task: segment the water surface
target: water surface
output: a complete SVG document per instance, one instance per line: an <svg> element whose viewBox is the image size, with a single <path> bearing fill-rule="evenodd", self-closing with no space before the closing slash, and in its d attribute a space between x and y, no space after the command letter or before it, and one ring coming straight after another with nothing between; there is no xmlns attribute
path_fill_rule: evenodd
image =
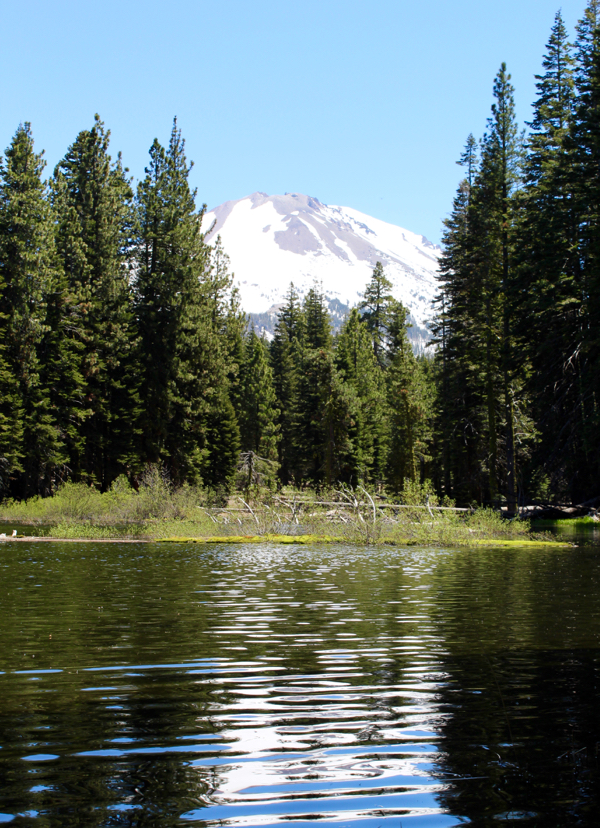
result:
<svg viewBox="0 0 600 828"><path fill-rule="evenodd" d="M0 822L36 826L264 826L268 825L413 826L497 825L515 821L524 826L594 825L598 807L600 732L600 555L595 547L557 550L399 550L390 548L83 544L11 543L0 545Z"/></svg>

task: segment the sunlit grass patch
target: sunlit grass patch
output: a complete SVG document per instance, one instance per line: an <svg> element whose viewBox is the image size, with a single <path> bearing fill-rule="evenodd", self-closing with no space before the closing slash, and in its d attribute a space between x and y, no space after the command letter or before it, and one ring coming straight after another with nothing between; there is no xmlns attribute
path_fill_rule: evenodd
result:
<svg viewBox="0 0 600 828"><path fill-rule="evenodd" d="M175 537L161 538L159 542L178 543L258 543L297 544L336 543L342 542L344 539L340 537L307 534L304 535L228 535L205 537Z"/></svg>
<svg viewBox="0 0 600 828"><path fill-rule="evenodd" d="M537 520L532 520L532 527L535 529L544 529L548 528L557 529L573 527L578 528L578 527L591 528L596 527L600 528L600 521L593 517L587 515L582 517L574 518L549 519Z"/></svg>

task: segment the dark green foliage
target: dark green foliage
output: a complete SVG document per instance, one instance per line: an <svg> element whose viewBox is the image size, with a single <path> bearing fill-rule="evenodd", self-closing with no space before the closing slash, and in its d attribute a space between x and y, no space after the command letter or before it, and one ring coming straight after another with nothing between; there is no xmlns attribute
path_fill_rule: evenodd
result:
<svg viewBox="0 0 600 828"><path fill-rule="evenodd" d="M436 475L442 490L463 501L504 498L513 510L518 492L524 500L534 497L580 500L595 496L599 472L600 314L600 61L600 2L590 0L577 29L575 58L560 13L556 15L537 84L538 94L524 161L513 111L512 89L503 66L493 89L496 101L482 145L480 166L473 171L471 138L461 160L468 169L446 226L445 251L441 264L441 291L435 332L439 348L436 365L439 400L435 439L440 446Z"/></svg>
<svg viewBox="0 0 600 828"><path fill-rule="evenodd" d="M296 292L292 285L280 317L271 351L274 373L274 384L280 418L282 440L281 459L281 476L283 480L316 485L329 485L337 480L357 481L359 472L352 431L356 424L358 402L352 388L344 380L334 361L330 318L322 293L315 287L309 290L300 309Z"/></svg>
<svg viewBox="0 0 600 828"><path fill-rule="evenodd" d="M365 290L363 301L360 306L364 320L371 335L375 357L379 364L383 367L386 338L388 331L392 284L385 275L381 262L377 262L370 281Z"/></svg>
<svg viewBox="0 0 600 828"><path fill-rule="evenodd" d="M204 444L207 448L206 457L202 467L202 482L210 488L218 492L226 493L230 490L239 456L240 448L240 435L238 421L232 404L227 394L222 392L214 401L206 419Z"/></svg>
<svg viewBox="0 0 600 828"><path fill-rule="evenodd" d="M352 426L350 432L354 453L354 479L366 482L381 482L383 478L387 445L387 437L385 401L385 384L384 375L376 359L370 334L366 324L361 318L357 309L353 309L342 328L336 344L335 363L347 386L351 389L356 401Z"/></svg>
<svg viewBox="0 0 600 828"><path fill-rule="evenodd" d="M136 305L141 343L142 383L142 457L146 462L166 464L174 483L203 481L212 487L227 486L234 473L238 442L235 414L229 395L226 359L227 346L222 337L223 308L222 302L227 280L220 262L211 262L211 251L204 241L201 226L205 208L195 211L195 194L190 190L188 180L190 168L187 163L181 134L174 122L169 145L166 150L155 140L150 150L150 163L137 194L137 260Z"/></svg>
<svg viewBox="0 0 600 828"><path fill-rule="evenodd" d="M58 248L66 278L56 299L60 305L67 301L71 333L77 343L70 346L70 357L78 359L80 386L77 377L70 376L71 400L80 404L80 423L69 441L70 464L74 478L92 480L105 490L120 473L132 470L136 463L136 443L139 400L138 393L139 381L135 365L136 336L130 298L130 258L133 219L132 192L119 158L114 164L108 152L110 132L105 131L102 121L96 116L94 126L81 132L55 171L53 182L53 201L58 220Z"/></svg>
<svg viewBox="0 0 600 828"><path fill-rule="evenodd" d="M223 249L220 236L218 236L212 248L210 274L207 286L207 292L212 308L212 322L224 350L229 391L230 396L238 422L243 415L242 389L240 371L245 359L245 348L244 335L247 325L247 318L241 307L239 292L233 284L233 276L229 270L229 258Z"/></svg>
<svg viewBox="0 0 600 828"><path fill-rule="evenodd" d="M577 408L572 407L571 428L577 431L577 439L571 448L568 478L569 490L576 499L580 499L597 484L599 472L600 426L599 398L600 392L600 126L600 3L596 0L590 0L577 30L577 57L575 77L578 95L575 104L570 137L567 144L572 160L573 197L577 222L577 248L579 267L576 284L577 319L572 327L571 354L565 354L570 372L578 391Z"/></svg>
<svg viewBox="0 0 600 828"><path fill-rule="evenodd" d="M11 493L22 497L30 493L44 493L51 490L54 471L64 460L59 431L52 410L48 391L43 382L43 367L40 361L40 347L47 329L47 297L54 289L59 277L54 241L53 219L41 176L45 163L34 151L30 125L19 126L0 166L0 303L3 309L0 321L0 370L3 374L0 431L0 468L5 492L8 478L12 477Z"/></svg>
<svg viewBox="0 0 600 828"><path fill-rule="evenodd" d="M568 460L578 439L579 383L580 362L577 356L578 342L581 270L577 247L577 207L575 201L571 158L573 147L569 134L575 103L575 93L571 49L560 13L557 13L543 62L544 74L537 77L538 97L534 105L534 116L525 167L525 188L520 195L517 276L515 283L515 331L519 340L521 358L520 373L527 380L534 420L538 424L539 436L532 460L534 468L542 469L557 489L565 489ZM572 425L566 430L562 426L570 420Z"/></svg>
<svg viewBox="0 0 600 828"><path fill-rule="evenodd" d="M276 400L273 382L273 373L268 360L268 349L264 340L258 337L252 328L245 342L245 357L242 367L241 376L242 416L240 422L241 445L243 451L251 451L268 461L275 461L278 455L279 429L277 422L279 411L276 406Z"/></svg>
<svg viewBox="0 0 600 828"><path fill-rule="evenodd" d="M390 424L390 442L386 470L386 480L391 491L401 492L407 482L424 482L426 465L431 458L427 451L428 447L431 409L430 391L431 385L428 376L429 361L424 357L417 359L412 350L407 334L407 309L398 302L393 302L389 313L389 366L386 377Z"/></svg>
<svg viewBox="0 0 600 828"><path fill-rule="evenodd" d="M331 321L322 291L316 285L308 291L303 304L303 312L305 333L304 334L304 347L310 350L327 350L331 348L332 342Z"/></svg>
<svg viewBox="0 0 600 828"><path fill-rule="evenodd" d="M322 349L307 349L302 362L302 372L300 377L296 437L299 447L298 467L296 479L309 481L313 484L330 486L336 480L356 484L358 471L355 450L351 437L356 415L357 401L350 387L344 384L342 376L335 366L332 352Z"/></svg>
<svg viewBox="0 0 600 828"><path fill-rule="evenodd" d="M519 182L523 143L515 122L513 91L504 63L494 82L494 102L487 133L482 142L480 165L475 169L474 146L471 135L461 161L467 167L468 177L460 186L451 218L446 222L445 251L440 270L442 287L440 315L436 330L442 349L441 382L449 397L442 410L440 427L446 444L454 439L462 440L460 447L446 447L442 476L449 493L469 498L496 500L501 487L512 512L516 506L515 398L519 387L514 378L515 363L512 314L514 239L514 191Z"/></svg>
<svg viewBox="0 0 600 828"><path fill-rule="evenodd" d="M509 512L514 512L516 505L516 459L515 452L513 356L511 286L513 275L514 226L513 190L519 182L522 157L522 141L515 120L513 88L503 63L494 83L494 96L496 100L492 107L492 115L488 122L489 132L483 141L481 166L474 201L477 217L483 220L478 229L481 234L479 241L485 258L480 264L485 312L483 321L486 341L486 398L488 413L489 456L489 495L493 502L497 497L500 479L503 475ZM501 470L501 448L503 453Z"/></svg>
<svg viewBox="0 0 600 828"><path fill-rule="evenodd" d="M524 363L520 370L530 392L532 416L538 433L530 463L528 487L532 495L552 493L560 499L580 500L595 494L600 467L598 461L598 376L600 360L598 291L600 287L598 263L600 222L600 70L599 3L591 0L577 28L576 54L574 59L560 14L556 15L543 64L545 72L539 77L526 170L526 186L520 200L520 230L518 272L517 331Z"/></svg>
<svg viewBox="0 0 600 828"><path fill-rule="evenodd" d="M279 450L280 478L285 485L291 482L298 468L298 447L296 439L296 414L298 406L298 391L306 328L304 314L301 308L297 292L292 283L288 292L285 303L279 315L273 341L270 348L274 387L279 413L278 421L280 432Z"/></svg>
<svg viewBox="0 0 600 828"><path fill-rule="evenodd" d="M446 495L457 498L462 502L482 499L485 485L482 449L482 436L485 430L485 422L483 374L480 368L482 345L477 309L478 297L477 272L471 261L472 238L469 211L474 174L473 143L469 136L466 153L469 176L459 186L451 215L445 222L444 253L440 261L440 277L441 291L438 303L438 314L434 331L438 347L436 354L437 376L440 403L437 420L441 451L437 462L441 466L440 485Z"/></svg>
<svg viewBox="0 0 600 828"><path fill-rule="evenodd" d="M5 348L7 314L0 312L0 385L2 392L0 399L0 497L6 496L10 491L11 480L23 469L20 462L23 440L23 430L21 401L17 379L6 357L6 346ZM0 274L0 298L3 298L3 291L4 283Z"/></svg>

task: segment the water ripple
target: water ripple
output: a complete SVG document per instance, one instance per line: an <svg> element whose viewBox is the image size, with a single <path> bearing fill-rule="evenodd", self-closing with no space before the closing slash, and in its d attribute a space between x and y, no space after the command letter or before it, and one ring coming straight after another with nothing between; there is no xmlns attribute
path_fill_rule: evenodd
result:
<svg viewBox="0 0 600 828"><path fill-rule="evenodd" d="M579 673L600 682L600 668L594 659L600 637L600 566L581 558L585 576L576 578L560 557L530 553L505 558L446 551L287 547L109 547L99 543L78 551L75 544L3 550L19 589L5 588L0 619L3 648L0 660L0 821L70 825L66 816L84 808L89 826L194 823L204 826L341 824L369 828L410 819L410 825L438 828L480 820L535 822L545 803L534 800L538 789L561 810L563 825L582 803L594 802L593 745L600 740L600 728L594 729L596 702ZM24 576L44 558L47 578L41 588ZM578 801L569 800L574 769L578 772ZM578 737L578 714L592 735ZM515 803L504 801L508 789Z"/></svg>

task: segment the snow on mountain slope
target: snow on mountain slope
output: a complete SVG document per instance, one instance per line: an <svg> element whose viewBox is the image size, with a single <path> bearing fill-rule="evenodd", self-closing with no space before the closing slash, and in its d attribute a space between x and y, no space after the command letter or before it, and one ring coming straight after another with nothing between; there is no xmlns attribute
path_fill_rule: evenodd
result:
<svg viewBox="0 0 600 828"><path fill-rule="evenodd" d="M263 193L255 193L245 198L225 203L207 213L203 226L208 230L207 241L212 242L220 235L238 284L244 309L251 314L263 314L281 303L292 281L301 296L317 281L328 299L350 306L359 302L377 261L381 261L393 287L393 294L409 308L415 327L412 339L420 342L428 338L424 325L432 315L432 301L436 293L435 277L440 249L422 236L371 217L351 208L321 204L316 198L294 193L269 196Z"/></svg>

